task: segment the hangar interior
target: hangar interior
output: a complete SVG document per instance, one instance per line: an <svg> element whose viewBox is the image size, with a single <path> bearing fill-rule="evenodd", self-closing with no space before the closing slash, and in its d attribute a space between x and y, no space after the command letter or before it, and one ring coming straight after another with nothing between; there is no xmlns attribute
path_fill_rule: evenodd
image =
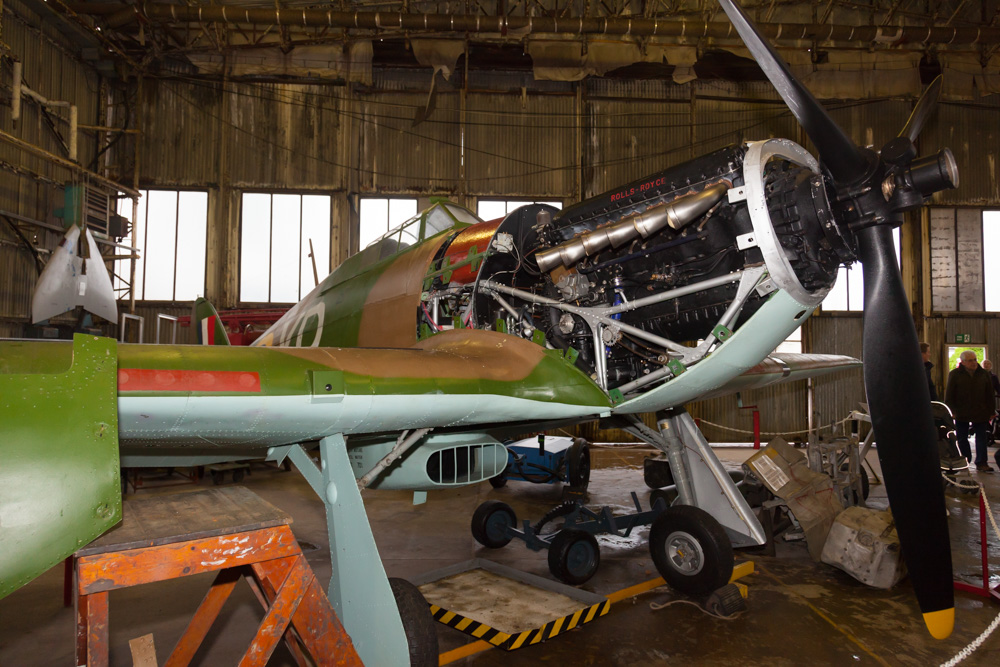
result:
<svg viewBox="0 0 1000 667"><path fill-rule="evenodd" d="M200 296L234 317L230 333L252 340L331 272L404 220L445 198L489 221L525 204L544 203L562 209L734 143L785 137L815 153L815 147L713 0L450 2L243 0L203 3L0 0L0 339L66 339L78 330L136 343L197 343L196 326L177 326ZM930 345L935 391L944 397L951 344L1000 351L1000 246L1000 192L996 164L1000 148L1000 4L993 0L780 1L742 3L796 75L857 145L877 148L899 133L924 89L941 74L940 101L915 144L921 155L949 146L962 181L959 187L936 192L894 231L903 285L918 338ZM988 626L997 605L959 595L957 632L943 643L928 638L905 582L890 592L874 591L809 558L802 542L776 542L777 554L746 556L759 562L742 617L726 623L681 605L650 612L654 592L582 629L517 651L492 650L454 659L459 664L521 664L554 658L596 664L742 664L767 659L776 664L925 664L950 658ZM509 502L522 517L537 517L562 500L558 485L483 485L432 493L426 505L413 505L403 491L363 492L383 562L392 576L412 577L474 557L489 558L546 577L546 557L517 545L498 552L483 550L468 533L474 506L493 497ZM713 446L751 440L755 405L765 443L773 433L798 441L827 432L866 400L862 369L692 402L687 408ZM117 299L117 319L93 318L77 310L33 324L32 299L40 276L71 224L92 228ZM61 605L62 569L57 567L0 602L0 664L63 664L73 651L73 614ZM184 628L206 582L203 576L112 595L111 663L131 664L128 640L153 632L161 662ZM819 308L777 351L845 355L863 360L864 303L861 267L844 268ZM571 435L619 447L592 450L591 500L627 510L631 488L646 494L640 471L644 454L631 433L592 421L570 428ZM251 490L295 517L294 529L319 580L331 575L323 508L301 478L264 468L244 480ZM262 614L247 592L233 600L197 657L203 665L233 662ZM975 499L946 492L956 574L978 576L979 516ZM605 595L656 576L645 549L625 541L584 588ZM993 664L1000 648L994 636L966 664ZM442 651L460 648L464 637L443 626L438 631ZM719 458L736 469L753 450L736 448ZM292 664L297 658L280 646L268 664ZM1000 481L972 472L993 498ZM991 534L988 553L996 572L1000 546ZM875 484L871 506L885 507L885 490ZM134 496L160 493L155 483ZM872 476L882 473L872 452Z"/></svg>

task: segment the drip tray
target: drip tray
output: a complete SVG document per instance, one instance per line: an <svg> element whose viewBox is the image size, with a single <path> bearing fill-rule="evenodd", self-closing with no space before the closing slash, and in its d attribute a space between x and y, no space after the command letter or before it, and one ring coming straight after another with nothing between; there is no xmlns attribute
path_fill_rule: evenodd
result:
<svg viewBox="0 0 1000 667"><path fill-rule="evenodd" d="M427 573L411 580L417 585L429 604L434 618L439 622L506 650L513 650L529 644L535 644L588 623L608 612L611 603L607 598L483 559L475 559Z"/></svg>

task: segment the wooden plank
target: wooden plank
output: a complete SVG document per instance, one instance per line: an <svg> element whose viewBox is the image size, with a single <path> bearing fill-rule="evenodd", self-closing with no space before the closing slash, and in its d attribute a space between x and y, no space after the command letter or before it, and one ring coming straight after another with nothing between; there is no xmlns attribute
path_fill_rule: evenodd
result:
<svg viewBox="0 0 1000 667"><path fill-rule="evenodd" d="M336 614L320 583L314 578L293 617L286 639L293 632L317 665L321 666L354 667L363 667L350 638ZM252 566L255 574L261 581L261 586L268 598L274 599L274 590L285 577L286 559L282 561L271 561Z"/></svg>
<svg viewBox="0 0 1000 667"><path fill-rule="evenodd" d="M151 633L133 639L129 641L130 650L133 662L133 667L158 667L153 636Z"/></svg>
<svg viewBox="0 0 1000 667"><path fill-rule="evenodd" d="M286 577L288 571L297 559L305 558L301 555L294 558L289 558L274 560L251 566L252 576L247 577L247 581L261 605L266 611L276 596L276 589ZM311 663L306 657L303 651L304 643L293 626L289 625L284 635L285 644L299 667L308 667Z"/></svg>
<svg viewBox="0 0 1000 667"><path fill-rule="evenodd" d="M349 636L343 627L318 581L314 578L293 617L292 623L308 652L320 667L334 666L341 667L364 667Z"/></svg>
<svg viewBox="0 0 1000 667"><path fill-rule="evenodd" d="M100 592L92 595L79 595L77 603L77 631L76 635L77 643L77 664L92 667L107 667L109 657L108 630L108 593Z"/></svg>
<svg viewBox="0 0 1000 667"><path fill-rule="evenodd" d="M304 558L299 558L295 563L280 587L270 608L262 621L250 646L239 663L240 667L262 667L266 664L278 642L284 634L309 585L316 579Z"/></svg>
<svg viewBox="0 0 1000 667"><path fill-rule="evenodd" d="M232 486L175 494L127 499L123 505L123 522L77 553L82 556L167 544L194 539L271 527L291 523L289 516L244 487Z"/></svg>
<svg viewBox="0 0 1000 667"><path fill-rule="evenodd" d="M194 656L242 574L242 568L229 568L219 572L215 580L165 663L164 667L180 667L188 665Z"/></svg>
<svg viewBox="0 0 1000 667"><path fill-rule="evenodd" d="M170 579L249 564L266 559L280 558L300 554L300 549L289 527L285 525L231 535L225 535L124 551L117 553L99 553L78 558L78 589L81 595Z"/></svg>

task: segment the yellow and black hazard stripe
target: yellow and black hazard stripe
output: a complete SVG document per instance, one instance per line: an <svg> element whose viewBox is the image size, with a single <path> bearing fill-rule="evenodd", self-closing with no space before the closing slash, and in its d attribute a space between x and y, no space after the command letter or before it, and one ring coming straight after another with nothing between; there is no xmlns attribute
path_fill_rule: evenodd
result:
<svg viewBox="0 0 1000 667"><path fill-rule="evenodd" d="M536 644L589 622L607 613L611 604L611 600L604 600L596 604L579 610L571 614L551 621L539 628L528 630L512 635L497 630L479 622L434 605L430 605L431 614L437 621L508 651L527 645Z"/></svg>
<svg viewBox="0 0 1000 667"><path fill-rule="evenodd" d="M512 637L508 634L495 629L487 625L435 605L429 605L433 618L439 622L479 639L486 641L496 646L500 646Z"/></svg>

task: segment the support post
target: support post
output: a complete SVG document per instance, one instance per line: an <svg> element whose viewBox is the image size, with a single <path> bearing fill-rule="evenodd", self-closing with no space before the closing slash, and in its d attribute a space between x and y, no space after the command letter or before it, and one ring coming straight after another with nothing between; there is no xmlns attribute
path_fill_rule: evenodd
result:
<svg viewBox="0 0 1000 667"><path fill-rule="evenodd" d="M332 575L328 591L328 598L365 665L404 665L409 663L408 644L395 600L379 555L347 452L345 436L337 434L320 440L321 465L318 469L301 446L274 449L273 455L288 456L325 505L330 546Z"/></svg>

